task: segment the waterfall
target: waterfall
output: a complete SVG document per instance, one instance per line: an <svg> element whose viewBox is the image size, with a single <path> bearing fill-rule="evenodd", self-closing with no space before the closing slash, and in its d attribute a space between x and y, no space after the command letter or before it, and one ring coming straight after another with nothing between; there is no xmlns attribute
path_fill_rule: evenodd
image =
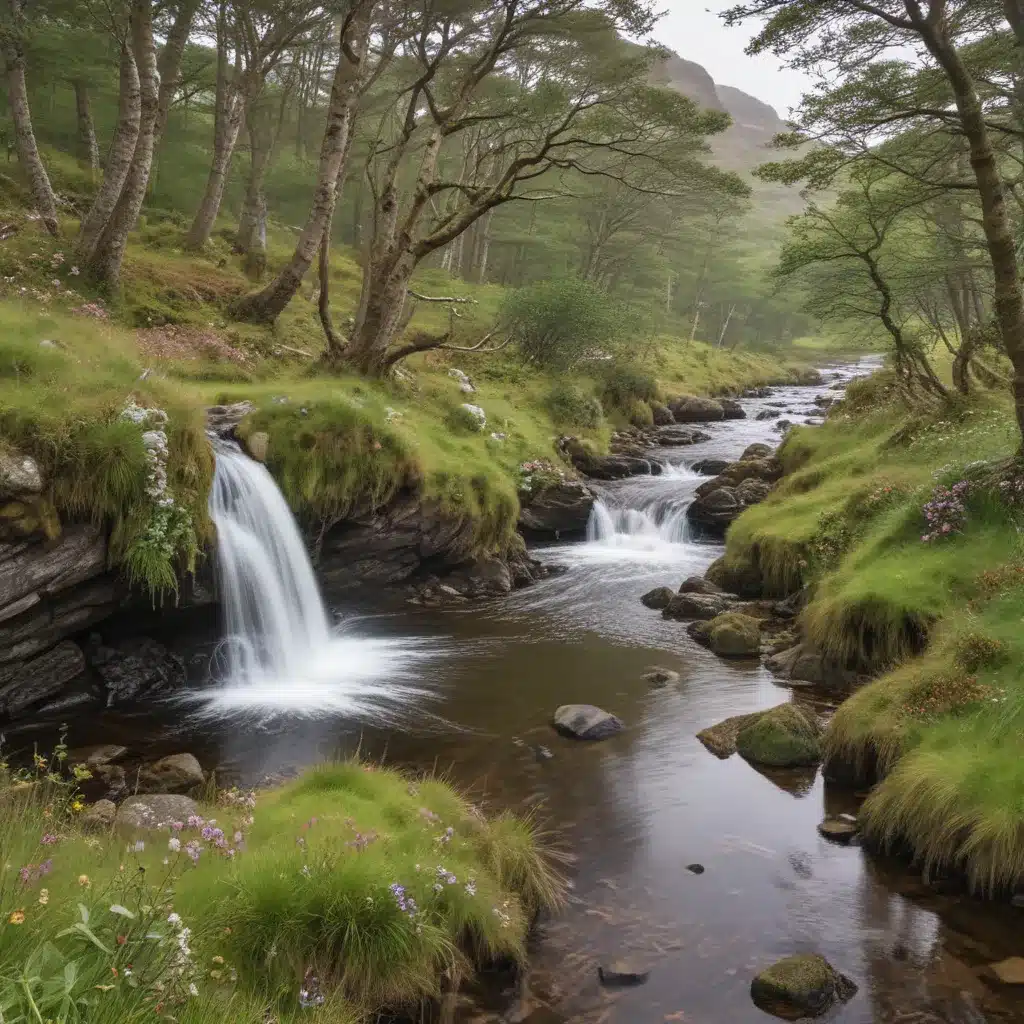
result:
<svg viewBox="0 0 1024 1024"><path fill-rule="evenodd" d="M422 691L397 682L411 675L412 668L437 652L418 640L359 636L350 629L331 626L301 534L287 503L267 469L227 441L213 439L216 464L208 511L217 531L217 573L226 633L215 658L217 685L192 695L210 715L243 714L259 717L281 712L310 716L335 713L374 718L395 717L397 705L422 695Z"/></svg>
<svg viewBox="0 0 1024 1024"><path fill-rule="evenodd" d="M685 543L689 539L686 511L691 499L689 494L679 495L679 488L672 487L666 495L666 485L676 482L700 482L703 477L684 466L666 466L653 488L662 493L654 497L647 496L643 504L634 507L626 503L613 505L601 499L595 502L587 527L587 541L598 543L625 546L641 546Z"/></svg>

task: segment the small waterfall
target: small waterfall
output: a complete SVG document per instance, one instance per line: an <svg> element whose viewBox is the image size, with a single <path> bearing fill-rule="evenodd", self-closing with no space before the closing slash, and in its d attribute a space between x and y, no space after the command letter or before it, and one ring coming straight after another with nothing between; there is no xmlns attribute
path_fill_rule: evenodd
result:
<svg viewBox="0 0 1024 1024"><path fill-rule="evenodd" d="M328 617L301 534L285 500L267 469L224 440L212 439L217 464L208 507L218 535L218 577L226 634L215 659L218 685L192 695L210 716L241 714L256 718L282 713L312 717L328 714L343 714L379 720L397 718L398 705L424 695L423 691L398 682L412 674L412 668L439 652L419 640L357 636L350 628L336 629Z"/></svg>
<svg viewBox="0 0 1024 1024"><path fill-rule="evenodd" d="M688 498L681 498L674 487L672 493L653 498L649 497L638 508L627 505L613 505L601 500L595 502L587 527L587 540L591 542L624 546L643 546L685 543L689 538L686 510L690 502ZM666 484L674 482L697 482L705 479L684 465L668 465L657 479L657 490L664 492Z"/></svg>

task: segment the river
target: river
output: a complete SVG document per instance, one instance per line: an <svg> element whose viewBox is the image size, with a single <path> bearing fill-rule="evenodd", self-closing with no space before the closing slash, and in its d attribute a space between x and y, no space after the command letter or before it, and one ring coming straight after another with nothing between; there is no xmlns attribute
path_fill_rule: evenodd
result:
<svg viewBox="0 0 1024 1024"><path fill-rule="evenodd" d="M540 549L538 557L567 566L567 572L494 604L442 611L405 609L362 618L357 628L371 636L425 638L432 658L416 665L415 684L430 695L389 728L354 725L345 715L259 716L195 719L176 706L105 714L75 723L75 742L124 739L151 754L187 749L226 776L249 782L359 747L364 755L447 774L489 806L529 809L550 825L573 856L571 905L562 916L541 926L525 1001L510 1018L537 1024L657 1024L743 1024L769 1019L749 1001L749 980L759 968L791 952L818 951L861 986L856 997L829 1018L845 1024L1024 1021L1024 997L1012 998L983 982L981 965L1021 953L1022 911L989 905L926 883L898 863L821 839L815 828L825 814L856 809L856 795L828 790L818 772L762 773L736 756L721 762L702 748L694 733L724 718L794 699L825 703L812 693L785 690L756 662L725 662L689 640L684 624L664 620L638 601L643 592L702 572L721 552L720 544L685 537L680 516L700 479L684 466L707 457L735 458L750 442L779 440L773 422L755 418L773 403L805 412L785 417L803 423L823 388L778 388L770 397L745 401L749 418L710 426L714 439L689 448L658 451L676 465L667 474L602 486L602 501L609 510L633 509L631 533ZM581 744L555 736L548 723L556 705L594 703L621 716L627 731L603 744ZM647 984L627 990L601 990L596 964L623 955L639 956L652 970ZM220 626L206 610L196 624L187 649L196 674L204 672ZM680 672L680 684L653 689L641 676L653 664ZM825 368L829 383L865 371L867 365ZM498 1020L477 1009L473 1020Z"/></svg>

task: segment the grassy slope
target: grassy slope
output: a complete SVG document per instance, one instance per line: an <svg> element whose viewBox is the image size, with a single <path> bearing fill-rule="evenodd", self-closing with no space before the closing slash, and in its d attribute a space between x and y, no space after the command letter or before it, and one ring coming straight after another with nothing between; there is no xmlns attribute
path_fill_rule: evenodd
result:
<svg viewBox="0 0 1024 1024"><path fill-rule="evenodd" d="M926 524L921 509L938 484L984 473L974 462L995 463L1014 453L1017 441L1008 405L1002 396L985 396L957 413L940 418L905 410L874 383L855 389L850 411L832 417L822 429L795 431L782 453L790 473L769 500L745 513L729 532L727 557L735 564L755 562L776 592L803 581L813 584L813 597L802 618L805 631L817 646L845 663L882 675L841 705L825 739L830 754L863 767L877 766L884 777L863 808L867 832L886 843L906 842L930 868L959 867L980 889L1005 884L1024 876L1024 765L1018 753L1024 717L1024 634L1024 580L1018 511L998 499L986 483L972 484L964 532L932 543L921 543Z"/></svg>
<svg viewBox="0 0 1024 1024"><path fill-rule="evenodd" d="M297 513L312 524L384 502L400 487L413 486L466 523L467 553L502 549L512 542L518 510L518 466L527 459L556 458L552 441L562 432L584 433L602 444L612 426L626 423L626 412L609 406L603 421L586 426L554 420L549 400L555 380L521 363L510 350L494 356L428 353L408 361L413 379L383 383L316 371L322 336L308 284L272 329L234 323L225 315L228 302L249 287L224 236L217 236L202 257L183 254L181 225L152 212L133 236L124 268L122 298L108 309L108 322L75 312L94 299L74 272L71 245L75 223L65 223L68 244L55 243L24 218L15 196L8 196L4 216L22 227L0 253L0 320L9 339L0 358L0 413L4 443L38 456L52 485L49 499L62 516L102 518L115 526L114 558L159 592L172 585L173 570L189 566L208 531L203 505L211 467L201 439L203 406L248 397L261 409L245 427L270 433L270 464ZM635 354L642 373L657 377L664 394L719 392L787 378L778 359L657 338ZM155 546L137 543L147 529L146 467L140 432L117 420L128 399L165 409L171 417L171 484L195 527L169 557L154 555ZM468 294L476 300L460 323L461 342L476 337L492 323L504 295L501 287L453 283L445 274L427 270L417 283L426 292ZM351 313L358 294L359 270L350 253L339 251L332 262L332 285L338 322ZM447 314L443 307L421 303L409 329L444 330ZM570 385L583 396L604 393L606 368L574 375ZM459 407L467 400L484 407L489 424L482 433L468 429ZM478 392L464 396L447 371L455 365L471 374ZM271 238L270 265L287 259L291 239L279 233ZM72 181L78 172L66 158L53 157L57 170ZM56 339L61 348L39 348L42 339Z"/></svg>
<svg viewBox="0 0 1024 1024"><path fill-rule="evenodd" d="M552 856L531 822L505 815L488 818L438 779L414 779L370 764L324 764L284 787L260 793L254 810L235 799L220 799L201 813L225 833L223 849L197 826L149 832L140 851L122 834L81 835L68 811L69 789L40 783L15 793L0 779L0 796L6 812L0 828L0 855L7 866L0 875L0 1002L7 1020L31 1020L22 976L35 979L26 988L39 1003L71 980L72 996L94 1003L84 1019L95 1022L165 1019L153 1006L162 999L188 1022L280 1019L354 1021L385 1007L409 1007L439 995L441 983L462 980L480 963L525 959L525 939L535 911L560 905L565 890ZM192 931L188 972L176 983L173 965L174 937L166 919L173 910ZM328 1002L318 1014L300 1010L298 990L311 973ZM70 930L81 918L79 903L87 909L89 934ZM175 995L190 983L198 990L182 1007ZM185 849L191 841L201 849L194 867ZM394 884L416 903L400 907ZM170 940L154 948L153 934Z"/></svg>

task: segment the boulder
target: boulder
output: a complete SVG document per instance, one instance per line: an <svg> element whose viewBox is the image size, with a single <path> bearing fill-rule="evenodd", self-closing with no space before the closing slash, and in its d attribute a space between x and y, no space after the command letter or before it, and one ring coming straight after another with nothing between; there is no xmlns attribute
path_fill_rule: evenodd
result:
<svg viewBox="0 0 1024 1024"><path fill-rule="evenodd" d="M722 398L718 400L723 410L725 420L730 420L743 419L747 418L747 413L741 403L734 399L726 398Z"/></svg>
<svg viewBox="0 0 1024 1024"><path fill-rule="evenodd" d="M641 602L650 609L659 610L665 609L676 595L669 587L658 587L644 594L641 598Z"/></svg>
<svg viewBox="0 0 1024 1024"><path fill-rule="evenodd" d="M650 972L637 963L624 959L614 961L606 965L602 964L598 968L600 983L605 986L633 986L642 984L648 980Z"/></svg>
<svg viewBox="0 0 1024 1024"><path fill-rule="evenodd" d="M769 657L764 664L766 668L781 679L788 682L847 689L857 685L859 679L856 673L832 662L806 643L799 643Z"/></svg>
<svg viewBox="0 0 1024 1024"><path fill-rule="evenodd" d="M855 983L838 972L819 954L799 954L782 959L757 975L751 983L751 996L755 1004L764 1011L789 1018L804 1016L821 1016L838 1003L847 1001L858 991Z"/></svg>
<svg viewBox="0 0 1024 1024"><path fill-rule="evenodd" d="M642 678L647 682L654 686L674 685L680 682L681 677L678 672L659 666L652 666L643 674Z"/></svg>
<svg viewBox="0 0 1024 1024"><path fill-rule="evenodd" d="M780 432L784 433L792 428L794 425L792 421L788 419L780 419L775 425L775 429Z"/></svg>
<svg viewBox="0 0 1024 1024"><path fill-rule="evenodd" d="M671 410L664 404L657 402L651 402L651 408L653 419L655 426L665 426L673 424L675 420Z"/></svg>
<svg viewBox="0 0 1024 1024"><path fill-rule="evenodd" d="M0 452L0 500L35 496L43 491L43 481L42 474L36 461L28 456L11 453Z"/></svg>
<svg viewBox="0 0 1024 1024"><path fill-rule="evenodd" d="M121 759L128 751L126 747L116 744L99 744L81 748L76 748L69 751L68 760L71 765L82 764L89 768L94 768L111 764Z"/></svg>
<svg viewBox="0 0 1024 1024"><path fill-rule="evenodd" d="M87 646L88 663L101 678L107 691L107 706L137 699L159 692L183 688L186 682L186 671L183 659L149 637L132 638L112 646L104 645L98 636L92 636Z"/></svg>
<svg viewBox="0 0 1024 1024"><path fill-rule="evenodd" d="M731 465L728 461L723 459L709 458L694 463L690 468L695 472L701 475L715 477L725 471Z"/></svg>
<svg viewBox="0 0 1024 1024"><path fill-rule="evenodd" d="M554 714L552 725L562 735L581 740L594 741L606 739L623 731L624 725L617 717L593 705L575 704L560 706Z"/></svg>
<svg viewBox="0 0 1024 1024"><path fill-rule="evenodd" d="M837 817L824 819L817 827L819 834L831 841L842 844L848 844L856 837L858 830L856 822Z"/></svg>
<svg viewBox="0 0 1024 1024"><path fill-rule="evenodd" d="M735 716L726 719L697 733L698 740L713 754L722 759L726 759L736 753L737 738L740 730L758 719L762 713L757 712L750 714Z"/></svg>
<svg viewBox="0 0 1024 1024"><path fill-rule="evenodd" d="M741 455L739 461L743 462L755 459L769 459L773 457L775 453L775 449L770 445L763 443L754 443L747 447Z"/></svg>
<svg viewBox="0 0 1024 1024"><path fill-rule="evenodd" d="M519 520L520 529L528 535L536 537L558 538L584 534L595 500L593 493L580 480L562 480L540 489L523 500Z"/></svg>
<svg viewBox="0 0 1024 1024"><path fill-rule="evenodd" d="M681 594L692 593L708 595L721 595L724 593L721 588L706 578L697 576L692 576L684 580L677 591Z"/></svg>
<svg viewBox="0 0 1024 1024"><path fill-rule="evenodd" d="M725 594L709 594L685 593L674 595L669 604L663 609L662 614L664 618L678 620L711 620L728 609L730 600Z"/></svg>
<svg viewBox="0 0 1024 1024"><path fill-rule="evenodd" d="M763 589L763 583L759 569L750 561L727 561L727 556L721 556L712 563L705 572L705 578L727 592L736 594L743 598L754 599L760 597Z"/></svg>
<svg viewBox="0 0 1024 1024"><path fill-rule="evenodd" d="M743 481L736 489L736 495L745 508L764 501L772 491L772 485L764 480L751 478Z"/></svg>
<svg viewBox="0 0 1024 1024"><path fill-rule="evenodd" d="M777 419L781 416L781 412L774 410L766 409L757 414L755 418L758 421L765 421Z"/></svg>
<svg viewBox="0 0 1024 1024"><path fill-rule="evenodd" d="M740 500L735 489L727 486L719 486L697 497L687 508L686 515L689 520L703 526L721 532L740 515L745 507Z"/></svg>
<svg viewBox="0 0 1024 1024"><path fill-rule="evenodd" d="M830 409L835 404L837 400L835 397L826 395L819 395L814 400L814 405L820 409Z"/></svg>
<svg viewBox="0 0 1024 1024"><path fill-rule="evenodd" d="M713 399L695 396L681 396L672 400L668 404L677 423L708 422L722 421L725 417L725 412L721 403Z"/></svg>
<svg viewBox="0 0 1024 1024"><path fill-rule="evenodd" d="M677 426L664 426L647 433L647 441L665 447L677 447L690 445L710 440L711 436L705 432L676 425Z"/></svg>
<svg viewBox="0 0 1024 1024"><path fill-rule="evenodd" d="M206 410L207 426L213 432L221 436L231 436L241 421L257 409L251 401L241 401L233 404L211 406Z"/></svg>
<svg viewBox="0 0 1024 1024"><path fill-rule="evenodd" d="M45 652L23 662L7 665L0 665L0 715L17 716L33 706L59 693L63 687L83 673L86 666L84 655L78 645L72 641L65 640Z"/></svg>
<svg viewBox="0 0 1024 1024"><path fill-rule="evenodd" d="M138 775L138 786L140 791L149 794L183 793L202 785L205 779L202 769L197 759L190 753L181 753L167 756L141 769Z"/></svg>
<svg viewBox="0 0 1024 1024"><path fill-rule="evenodd" d="M817 765L821 759L821 726L811 714L790 703L778 706L758 716L756 720L746 724L737 734L736 748L740 755L753 763L770 767L793 767Z"/></svg>
<svg viewBox="0 0 1024 1024"><path fill-rule="evenodd" d="M814 368L803 368L794 371L795 383L798 386L823 386L825 381L820 371Z"/></svg>
<svg viewBox="0 0 1024 1024"><path fill-rule="evenodd" d="M991 964L990 968L1000 982L1006 985L1024 986L1024 957L1012 957L1002 961Z"/></svg>
<svg viewBox="0 0 1024 1024"><path fill-rule="evenodd" d="M616 480L638 475L659 475L662 471L661 465L648 459L630 455L599 455L591 445L572 437L562 437L558 444L558 448L580 473L590 478L609 481Z"/></svg>
<svg viewBox="0 0 1024 1024"><path fill-rule="evenodd" d="M716 617L709 622L707 630L708 644L714 653L724 658L736 658L755 657L760 653L761 635L761 627L758 620L738 612L727 612Z"/></svg>
<svg viewBox="0 0 1024 1024"><path fill-rule="evenodd" d="M199 813L199 808L195 801L186 796L173 794L149 794L151 795L132 796L126 799L117 810L116 821L117 826L126 829L148 829L164 830L171 822L186 822L189 817Z"/></svg>
<svg viewBox="0 0 1024 1024"><path fill-rule="evenodd" d="M113 826L117 813L117 807L111 800L103 799L88 806L82 814L80 821L82 829L87 832L103 832L108 830Z"/></svg>
<svg viewBox="0 0 1024 1024"><path fill-rule="evenodd" d="M244 442L245 448L249 455L255 460L261 463L265 463L267 459L270 439L269 433L265 431L256 431L251 433L246 437Z"/></svg>
<svg viewBox="0 0 1024 1024"><path fill-rule="evenodd" d="M743 397L748 398L764 398L769 397L773 392L773 388L766 386L755 387L750 388L743 392Z"/></svg>

